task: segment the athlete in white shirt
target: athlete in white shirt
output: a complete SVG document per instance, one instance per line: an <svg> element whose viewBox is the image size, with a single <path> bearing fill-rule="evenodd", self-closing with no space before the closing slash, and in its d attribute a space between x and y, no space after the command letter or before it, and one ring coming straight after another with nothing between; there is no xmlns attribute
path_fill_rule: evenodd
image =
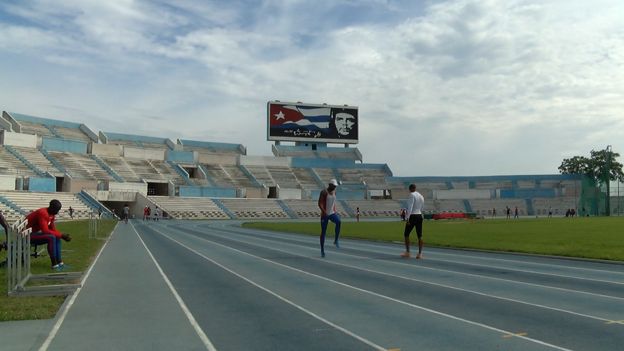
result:
<svg viewBox="0 0 624 351"><path fill-rule="evenodd" d="M416 184L410 184L409 187L410 194L407 200L407 205L408 205L406 213L408 218L405 226L404 235L405 247L406 251L400 255L406 258L410 258L410 244L409 235L415 226L418 239L418 244L419 250L416 259L422 259L422 251L424 244L422 237L422 231L423 217L422 212L424 205L424 198L420 193L416 191Z"/></svg>

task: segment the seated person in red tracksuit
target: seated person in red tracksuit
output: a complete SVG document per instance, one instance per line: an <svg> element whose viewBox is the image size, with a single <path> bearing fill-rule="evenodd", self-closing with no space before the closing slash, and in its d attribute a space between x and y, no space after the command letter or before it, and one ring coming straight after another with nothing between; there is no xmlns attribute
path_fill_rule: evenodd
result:
<svg viewBox="0 0 624 351"><path fill-rule="evenodd" d="M8 225L2 213L2 211L0 211L0 225L4 228L5 236L5 241L0 243L0 251L3 249L7 250L8 234Z"/></svg>
<svg viewBox="0 0 624 351"><path fill-rule="evenodd" d="M26 219L28 220L27 228L32 228L30 243L36 245L47 244L47 250L51 261L52 269L57 270L62 270L65 266L61 257L61 239L68 242L72 239L69 234L62 233L55 229L55 217L59 212L62 206L59 200L54 199L50 201L49 207L36 210L27 215Z"/></svg>

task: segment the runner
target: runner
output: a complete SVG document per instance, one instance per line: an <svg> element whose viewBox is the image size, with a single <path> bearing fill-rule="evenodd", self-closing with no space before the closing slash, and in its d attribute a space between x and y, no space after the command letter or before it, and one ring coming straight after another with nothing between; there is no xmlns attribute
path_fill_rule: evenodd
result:
<svg viewBox="0 0 624 351"><path fill-rule="evenodd" d="M419 250L416 259L422 259L422 251L424 244L422 237L422 231L423 217L422 212L424 205L424 198L420 193L416 191L416 184L410 184L409 187L410 194L407 200L408 207L407 208L406 213L408 217L404 231L404 239L406 251L400 255L401 257L408 258L410 257L410 244L409 235L415 226L418 239Z"/></svg>
<svg viewBox="0 0 624 351"><path fill-rule="evenodd" d="M327 189L322 190L319 195L318 206L321 210L321 234L320 238L321 256L325 258L324 246L325 238L328 222L331 220L335 225L335 236L334 245L339 249L339 238L341 223L340 217L336 211L335 201L336 203L336 189L338 185L337 180L333 179L329 183Z"/></svg>

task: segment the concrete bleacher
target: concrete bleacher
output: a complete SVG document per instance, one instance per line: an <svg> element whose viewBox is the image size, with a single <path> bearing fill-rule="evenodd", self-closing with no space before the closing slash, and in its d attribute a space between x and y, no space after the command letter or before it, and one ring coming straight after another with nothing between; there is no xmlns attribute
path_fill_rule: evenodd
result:
<svg viewBox="0 0 624 351"><path fill-rule="evenodd" d="M294 176L302 189L317 189L323 186L323 184L319 184L315 178L312 174L310 168L291 168Z"/></svg>
<svg viewBox="0 0 624 351"><path fill-rule="evenodd" d="M57 169L38 149L25 147L12 146L14 150L18 152L26 159L34 165L39 169L44 172L48 172L55 176L62 176L63 172Z"/></svg>
<svg viewBox="0 0 624 351"><path fill-rule="evenodd" d="M23 120L19 120L20 128L20 132L26 134L35 134L40 136L44 136L57 137L53 132L53 131L48 128L44 125L40 123L35 123Z"/></svg>
<svg viewBox="0 0 624 351"><path fill-rule="evenodd" d="M183 146L184 151L196 151L200 155L212 156L213 155L246 155L246 148L241 144L226 143L197 141L195 140L178 139L178 144Z"/></svg>
<svg viewBox="0 0 624 351"><path fill-rule="evenodd" d="M347 200L348 205L355 212L359 206L361 217L400 217L400 210L403 206L401 201L395 200Z"/></svg>
<svg viewBox="0 0 624 351"><path fill-rule="evenodd" d="M87 143L92 141L90 137L78 128L71 128L60 126L55 126L51 128L53 128L59 136L66 139L77 140L82 141Z"/></svg>
<svg viewBox="0 0 624 351"><path fill-rule="evenodd" d="M287 199L283 201L295 215L299 218L320 218L320 211L317 200ZM348 212L344 208L338 200L336 203L336 210L338 214L342 217L349 217Z"/></svg>
<svg viewBox="0 0 624 351"><path fill-rule="evenodd" d="M85 154L56 151L47 151L49 155L65 168L70 175L75 178L97 180L114 180L114 178L94 160Z"/></svg>
<svg viewBox="0 0 624 351"><path fill-rule="evenodd" d="M236 183L232 179L229 174L224 169L221 165L215 164L202 164L202 166L206 172L208 177L214 182L216 186L223 187L235 187Z"/></svg>
<svg viewBox="0 0 624 351"><path fill-rule="evenodd" d="M563 216L568 209L575 208L576 210L576 198L572 197L563 197L559 198L538 198L532 199L532 205L536 215L539 216L547 216L549 211L552 211L552 216Z"/></svg>
<svg viewBox="0 0 624 351"><path fill-rule="evenodd" d="M158 174L159 174L163 177L172 181L176 184L182 185L186 185L187 183L186 179L176 171L172 167L169 163L161 160L150 160L147 162L151 163L151 164Z"/></svg>
<svg viewBox="0 0 624 351"><path fill-rule="evenodd" d="M425 210L431 212L467 212L463 200L433 200L432 206L428 205L425 201Z"/></svg>
<svg viewBox="0 0 624 351"><path fill-rule="evenodd" d="M109 156L99 155L98 157L107 165L118 175L123 178L124 181L129 182L136 182L141 181L141 177L137 175L129 164L127 163L125 158L118 156Z"/></svg>
<svg viewBox="0 0 624 351"><path fill-rule="evenodd" d="M271 176L275 183L278 184L282 188L300 188L302 187L298 180L293 171L291 167L271 166L267 166L266 168L268 172Z"/></svg>
<svg viewBox="0 0 624 351"><path fill-rule="evenodd" d="M333 169L327 168L315 168L311 169L316 173L323 183L323 185L325 188L331 179L335 179L339 180L335 173Z"/></svg>
<svg viewBox="0 0 624 351"><path fill-rule="evenodd" d="M268 187L277 185L276 181L273 178L267 167L263 166L253 166L249 165L251 166L246 166L246 168L260 184L262 184Z"/></svg>
<svg viewBox="0 0 624 351"><path fill-rule="evenodd" d="M13 175L31 176L35 176L38 174L8 151L3 144L0 148L0 174Z"/></svg>
<svg viewBox="0 0 624 351"><path fill-rule="evenodd" d="M139 179L145 179L154 180L169 181L166 177L160 173L158 171L149 160L143 159L129 158L125 158L126 163L135 175L136 174Z"/></svg>
<svg viewBox="0 0 624 351"><path fill-rule="evenodd" d="M150 196L149 199L163 210L170 218L179 219L229 219L229 217L214 201L209 198L201 197L181 197L159 196Z"/></svg>
<svg viewBox="0 0 624 351"><path fill-rule="evenodd" d="M480 216L488 216L488 217L493 215L493 210L495 207L497 217L505 217L506 215L505 211L508 206L511 210L511 214L513 217L514 213L515 207L518 207L519 215L523 216L527 215L526 201L523 199L474 199L469 201L473 212Z"/></svg>
<svg viewBox="0 0 624 351"><path fill-rule="evenodd" d="M93 209L81 200L76 194L68 193L39 193L23 191L1 191L0 195L14 204L27 213L43 207L48 207L50 200L57 199L61 202L63 206L61 211L56 217L59 219L70 219L68 210L70 206L74 209L74 219L84 219L89 218L89 215L93 213Z"/></svg>
<svg viewBox="0 0 624 351"><path fill-rule="evenodd" d="M248 187L253 188L258 186L237 166L235 165L222 165L221 167L226 175L231 181L233 186L238 187Z"/></svg>
<svg viewBox="0 0 624 351"><path fill-rule="evenodd" d="M281 207L276 200L272 199L221 199L222 204L239 219L284 219L289 218L288 214Z"/></svg>

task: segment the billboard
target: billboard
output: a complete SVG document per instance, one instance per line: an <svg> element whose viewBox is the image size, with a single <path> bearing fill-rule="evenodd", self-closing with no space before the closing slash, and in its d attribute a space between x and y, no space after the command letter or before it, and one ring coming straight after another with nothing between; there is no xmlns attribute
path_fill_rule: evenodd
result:
<svg viewBox="0 0 624 351"><path fill-rule="evenodd" d="M337 143L358 143L358 106L343 106L320 104L312 104L279 102L267 103L267 140L272 141L299 141Z"/></svg>

